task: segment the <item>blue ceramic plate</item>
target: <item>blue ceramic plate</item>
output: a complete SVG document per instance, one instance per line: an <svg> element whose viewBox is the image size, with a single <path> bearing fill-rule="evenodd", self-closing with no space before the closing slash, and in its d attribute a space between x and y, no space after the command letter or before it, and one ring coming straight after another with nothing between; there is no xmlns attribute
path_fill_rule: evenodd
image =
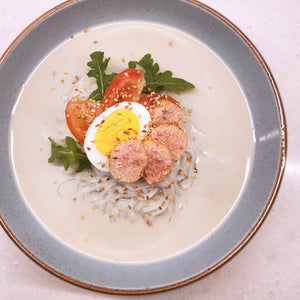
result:
<svg viewBox="0 0 300 300"><path fill-rule="evenodd" d="M86 1L68 1L43 15L22 32L4 54L0 61L1 115L0 119L1 145L0 222L7 233L18 246L38 264L57 276L74 284L87 288L104 292L133 294L154 292L166 290L184 285L203 277L224 264L246 244L256 231L266 216L275 198L284 170L286 155L286 128L281 100L274 80L265 62L257 50L242 32L223 16L206 6L196 1L168 0L153 1L139 0L88 0ZM67 38L89 27L95 27L103 24L123 21L150 22L170 27L188 34L205 45L225 63L237 80L245 96L252 119L254 136L254 155L250 177L242 195L232 212L220 226L207 238L195 246L174 256L159 260L145 263L140 262L129 264L111 262L97 259L74 250L52 236L40 223L22 199L16 183L9 159L9 127L12 111L24 84L35 68L48 53Z"/></svg>

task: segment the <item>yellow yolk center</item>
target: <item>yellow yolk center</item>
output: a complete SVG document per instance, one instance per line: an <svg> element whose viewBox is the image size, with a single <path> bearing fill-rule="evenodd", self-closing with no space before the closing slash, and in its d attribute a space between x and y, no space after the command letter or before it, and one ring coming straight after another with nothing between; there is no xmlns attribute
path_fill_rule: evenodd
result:
<svg viewBox="0 0 300 300"><path fill-rule="evenodd" d="M120 109L113 112L109 115L106 118L99 126L96 132L95 139L95 143L97 150L105 155L109 155L117 143L122 141L126 141L138 137L140 133L140 124L138 119L136 115L131 111L127 109Z"/></svg>

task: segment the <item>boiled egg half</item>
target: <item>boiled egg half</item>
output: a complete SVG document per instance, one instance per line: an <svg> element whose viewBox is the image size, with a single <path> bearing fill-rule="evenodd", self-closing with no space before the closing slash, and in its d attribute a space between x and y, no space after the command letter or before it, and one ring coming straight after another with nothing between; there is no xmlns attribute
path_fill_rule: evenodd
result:
<svg viewBox="0 0 300 300"><path fill-rule="evenodd" d="M114 147L121 142L136 138L141 139L149 129L149 125L151 118L147 109L141 104L134 102L122 102L109 108L97 117L95 119L87 131L84 143L84 148L88 158L95 168L107 172L109 171L109 156Z"/></svg>

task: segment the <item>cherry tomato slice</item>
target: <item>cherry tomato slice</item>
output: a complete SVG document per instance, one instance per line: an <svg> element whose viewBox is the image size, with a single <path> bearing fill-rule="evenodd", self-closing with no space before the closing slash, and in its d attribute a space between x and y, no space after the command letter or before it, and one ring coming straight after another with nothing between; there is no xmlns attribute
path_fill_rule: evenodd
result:
<svg viewBox="0 0 300 300"><path fill-rule="evenodd" d="M134 69L129 68L119 73L111 82L107 88L104 94L102 101L103 105L107 108L116 104L120 102L126 101L131 102L138 102L145 83L145 80L143 74L140 70Z"/></svg>
<svg viewBox="0 0 300 300"><path fill-rule="evenodd" d="M93 100L89 99L84 100L80 100L79 97L75 97L68 101L65 111L65 117L69 128L72 134L79 142L83 144L87 130L96 117L102 113L105 110L103 105Z"/></svg>
<svg viewBox="0 0 300 300"><path fill-rule="evenodd" d="M154 104L158 101L164 100L167 100L175 104L180 106L180 103L169 95L165 94L160 94L152 92L153 93L145 94L147 93L142 93L138 102L139 103L146 107L148 109L152 107L150 106L156 105Z"/></svg>

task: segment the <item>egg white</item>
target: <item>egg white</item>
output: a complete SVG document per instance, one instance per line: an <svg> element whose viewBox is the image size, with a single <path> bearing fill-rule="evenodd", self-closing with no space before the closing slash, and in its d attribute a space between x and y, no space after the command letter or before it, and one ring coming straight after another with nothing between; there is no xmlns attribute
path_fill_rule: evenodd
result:
<svg viewBox="0 0 300 300"><path fill-rule="evenodd" d="M101 122L113 112L120 109L129 109L135 114L139 121L140 127L140 134L138 138L142 138L145 134L145 130L148 131L149 129L149 123L151 119L150 115L147 109L142 105L138 103L134 102L122 102L109 108L97 117L95 119L87 131L84 143L84 149L86 153L89 160L94 167L100 170L105 172L109 172L109 160L108 156L100 152L96 147L95 142L95 138L98 127Z"/></svg>

